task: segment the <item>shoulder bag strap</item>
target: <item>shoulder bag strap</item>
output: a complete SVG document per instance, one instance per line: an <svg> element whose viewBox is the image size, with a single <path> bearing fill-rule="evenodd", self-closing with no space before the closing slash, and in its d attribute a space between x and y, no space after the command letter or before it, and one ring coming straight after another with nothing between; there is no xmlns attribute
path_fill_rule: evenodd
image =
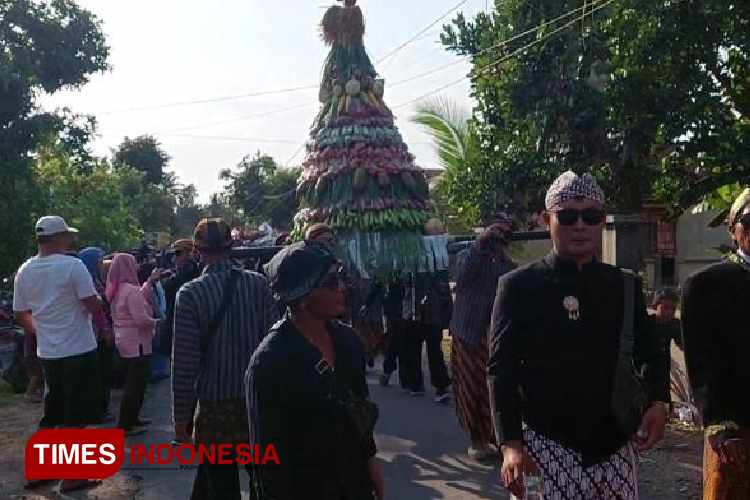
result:
<svg viewBox="0 0 750 500"><path fill-rule="evenodd" d="M635 343L634 330L634 299L635 277L631 271L623 270L624 288L624 297L623 320L620 341L620 348L619 350L621 359L629 365L633 363L634 343Z"/></svg>
<svg viewBox="0 0 750 500"><path fill-rule="evenodd" d="M228 308L231 304L234 296L237 282L242 272L236 269L232 269L229 276L226 281L222 295L222 300L218 309L208 326L207 334L201 336L200 342L203 358L205 358L207 353L208 347L225 315Z"/></svg>

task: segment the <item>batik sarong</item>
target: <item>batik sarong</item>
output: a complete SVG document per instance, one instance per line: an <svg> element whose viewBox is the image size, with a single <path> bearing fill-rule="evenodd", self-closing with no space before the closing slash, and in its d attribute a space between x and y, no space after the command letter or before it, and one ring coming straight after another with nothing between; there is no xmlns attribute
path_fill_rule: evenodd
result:
<svg viewBox="0 0 750 500"><path fill-rule="evenodd" d="M584 467L581 454L527 428L524 432L524 438L527 451L541 473L541 494L537 497L546 500L638 500L637 458L633 444L627 444L607 459L590 467Z"/></svg>
<svg viewBox="0 0 750 500"><path fill-rule="evenodd" d="M451 369L457 416L460 426L468 433L473 444L489 444L495 442L487 385L487 366L489 353L486 336L476 345L467 344L454 335L451 344Z"/></svg>

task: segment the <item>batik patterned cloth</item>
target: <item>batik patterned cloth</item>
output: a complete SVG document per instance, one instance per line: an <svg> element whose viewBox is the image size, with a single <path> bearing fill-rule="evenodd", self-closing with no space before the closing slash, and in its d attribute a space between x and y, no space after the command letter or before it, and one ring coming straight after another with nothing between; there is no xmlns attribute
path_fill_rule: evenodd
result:
<svg viewBox="0 0 750 500"><path fill-rule="evenodd" d="M245 400L240 398L235 400L209 401L199 401L197 407L194 423L194 439L197 444L211 445L226 444L245 444L250 442Z"/></svg>
<svg viewBox="0 0 750 500"><path fill-rule="evenodd" d="M547 210L557 210L561 205L570 200L580 198L588 199L603 205L605 202L605 196L603 191L595 179L591 174L585 173L580 176L572 171L566 171L552 183L545 197L545 206Z"/></svg>
<svg viewBox="0 0 750 500"><path fill-rule="evenodd" d="M604 461L589 467L582 466L582 455L528 428L524 432L524 438L528 452L541 473L543 485L543 499L548 500L635 500L639 498L638 491L637 458L632 444L628 444Z"/></svg>
<svg viewBox="0 0 750 500"><path fill-rule="evenodd" d="M488 355L489 351L486 337L482 338L478 345L468 344L454 335L451 344L451 356L453 391L455 396L457 417L460 425L469 435L473 443L495 443L486 377Z"/></svg>

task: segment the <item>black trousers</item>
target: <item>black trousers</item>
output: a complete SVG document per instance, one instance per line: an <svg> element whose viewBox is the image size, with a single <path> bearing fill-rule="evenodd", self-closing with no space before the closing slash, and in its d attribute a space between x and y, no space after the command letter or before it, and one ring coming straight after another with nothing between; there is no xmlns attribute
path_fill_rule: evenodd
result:
<svg viewBox="0 0 750 500"><path fill-rule="evenodd" d="M100 387L100 378L98 372L98 364L97 351L93 350L87 353L59 359L45 359L41 360L48 391L44 404L44 416L39 424L40 428L52 428L57 426L74 427L80 427L96 423L101 420Z"/></svg>
<svg viewBox="0 0 750 500"><path fill-rule="evenodd" d="M389 375L400 367L403 363L403 337L404 321L400 319L395 319L387 318L387 327L388 331L387 340L387 348L383 363L383 372ZM399 379L402 389L407 387L405 378L406 372L403 368L399 372Z"/></svg>
<svg viewBox="0 0 750 500"><path fill-rule="evenodd" d="M244 467L249 476L252 474L252 465L240 466L234 464L228 465L216 465L204 463L199 465L191 494L190 500L241 500L241 493L239 473L239 467ZM253 500L254 496L251 489L250 499Z"/></svg>
<svg viewBox="0 0 750 500"><path fill-rule="evenodd" d="M123 358L126 370L124 390L120 408L118 427L127 430L137 425L139 415L143 402L146 387L150 372L150 356L145 355L134 358Z"/></svg>
<svg viewBox="0 0 750 500"><path fill-rule="evenodd" d="M404 371L406 387L413 390L424 390L424 382L422 370L422 345L426 344L431 383L436 390L444 390L451 384L441 347L442 339L442 329L438 326L409 321L405 321L403 331L403 353L401 360L400 371Z"/></svg>
<svg viewBox="0 0 750 500"><path fill-rule="evenodd" d="M113 382L113 347L103 341L99 341L97 350L97 354L99 366L100 382L100 394L102 411L102 415L106 415L109 411L111 390Z"/></svg>

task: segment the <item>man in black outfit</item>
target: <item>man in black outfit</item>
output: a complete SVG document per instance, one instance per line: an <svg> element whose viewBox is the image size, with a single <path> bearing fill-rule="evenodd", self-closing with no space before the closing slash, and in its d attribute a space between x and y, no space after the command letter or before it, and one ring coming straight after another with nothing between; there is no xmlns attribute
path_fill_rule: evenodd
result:
<svg viewBox="0 0 750 500"><path fill-rule="evenodd" d="M501 475L503 482L518 498L524 495L524 474L535 468L541 472L545 498L576 499L582 498L634 500L638 498L637 461L631 442L634 438L639 450L649 449L663 437L669 398L666 355L650 332L640 282L619 268L599 262L596 257L605 219L604 194L592 176L567 172L555 181L547 194L545 219L550 229L554 249L547 258L503 275L499 281L492 317L488 378L495 431L503 460ZM634 391L615 391L624 376L634 377L633 364L646 367L644 413L618 410L632 407ZM622 331L631 331L632 353L620 352ZM633 295L626 300L626 289Z"/></svg>
<svg viewBox="0 0 750 500"><path fill-rule="evenodd" d="M200 276L200 269L193 256L194 248L192 240L187 239L183 239L175 242L172 246L171 252L174 256L175 262L175 273L170 277L161 281L164 290L166 305L166 318L161 324L161 338L158 347L158 352L163 355L167 356L171 356L172 350L172 344L174 329L174 320L175 304L178 291L185 284Z"/></svg>
<svg viewBox="0 0 750 500"><path fill-rule="evenodd" d="M702 411L705 431L704 468L704 500L728 500L750 498L750 399L747 394L750 383L750 332L747 316L750 299L750 189L746 189L734 202L728 220L730 233L736 244L736 250L723 262L714 265L691 276L684 285L682 323L688 374L698 405Z"/></svg>
<svg viewBox="0 0 750 500"><path fill-rule="evenodd" d="M402 329L402 353L400 370L404 370L404 381L412 396L423 396L425 391L422 367L422 345L426 346L431 383L435 389L435 402L444 403L451 397L447 390L451 383L443 355L442 346L443 330L448 328L452 311L452 301L447 271L430 274L416 274L413 283L407 288L406 301L411 300L411 307L404 311L404 319L401 323Z"/></svg>

